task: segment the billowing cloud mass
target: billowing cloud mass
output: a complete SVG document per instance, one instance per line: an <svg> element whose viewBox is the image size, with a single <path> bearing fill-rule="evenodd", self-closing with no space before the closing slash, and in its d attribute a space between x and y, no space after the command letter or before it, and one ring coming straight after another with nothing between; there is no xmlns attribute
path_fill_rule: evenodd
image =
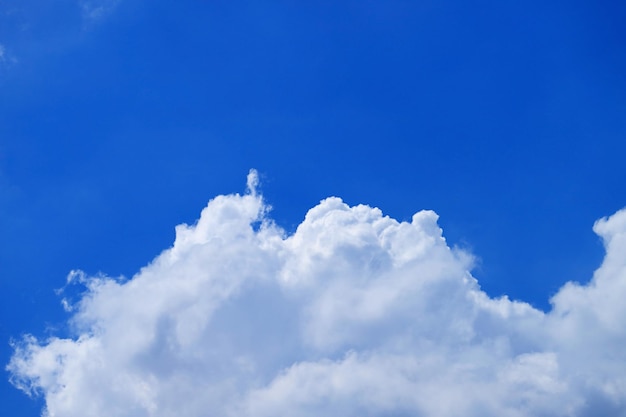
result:
<svg viewBox="0 0 626 417"><path fill-rule="evenodd" d="M447 245L433 211L419 211L410 222L399 222L366 205L350 207L337 198L328 198L310 210L293 235L288 235L271 221L261 195L256 194L256 173L250 172L247 194L221 195L210 201L195 225L178 225L174 244L128 280L88 276L75 270L68 279L87 286L81 299L68 305L75 337L38 340L29 336L17 344L8 368L18 389L45 396L45 417L175 417L231 416L235 417L400 416L456 417L626 416L626 210L597 222L593 228L605 242L606 258L587 286L568 282L551 300L553 308L546 314L525 303L486 296L470 273L473 256Z"/></svg>

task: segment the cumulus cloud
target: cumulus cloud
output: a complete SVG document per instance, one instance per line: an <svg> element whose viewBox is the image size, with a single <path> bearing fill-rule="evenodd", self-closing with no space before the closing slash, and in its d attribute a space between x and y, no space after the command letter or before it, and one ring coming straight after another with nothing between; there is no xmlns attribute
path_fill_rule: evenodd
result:
<svg viewBox="0 0 626 417"><path fill-rule="evenodd" d="M88 276L76 270L69 275L70 284L85 285L85 292L75 303L65 300L74 337L39 340L27 335L16 347L8 367L13 385L33 395L45 396L45 417L149 416L154 417L239 416L425 416L434 417L622 416L626 415L626 330L626 210L597 222L593 228L605 241L606 257L588 285L568 283L552 298L553 310L544 313L523 302L487 296L471 274L472 255L448 246L433 211L419 211L410 222L399 222L366 205L350 207L336 197L326 199L310 210L293 235L288 235L269 218L269 209L257 191L258 176L251 170L246 194L220 195L209 202L195 225L177 225L175 243L129 280Z"/></svg>

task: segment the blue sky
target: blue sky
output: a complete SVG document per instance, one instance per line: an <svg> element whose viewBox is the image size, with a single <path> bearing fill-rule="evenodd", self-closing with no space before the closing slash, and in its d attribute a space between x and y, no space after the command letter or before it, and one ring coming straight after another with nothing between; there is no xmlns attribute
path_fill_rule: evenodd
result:
<svg viewBox="0 0 626 417"><path fill-rule="evenodd" d="M195 222L209 198L243 191L249 168L258 170L264 200L272 207L271 218L288 233L294 233L308 211L326 197L339 196L349 205L367 204L398 220L409 221L421 209L435 210L449 247L460 247L477 258L471 272L488 296L506 295L548 312L550 298L568 281L588 282L605 257L601 239L591 231L595 221L626 206L626 48L626 6L619 2L564 1L440 2L377 1L357 2L231 2L93 1L66 0L47 3L11 0L0 3L0 283L0 358L6 365L15 351L8 344L28 332L40 338L68 334L67 316L56 293L72 269L130 278L175 241L174 225ZM0 384L2 400L0 415L37 416L42 406L8 384L9 373Z"/></svg>

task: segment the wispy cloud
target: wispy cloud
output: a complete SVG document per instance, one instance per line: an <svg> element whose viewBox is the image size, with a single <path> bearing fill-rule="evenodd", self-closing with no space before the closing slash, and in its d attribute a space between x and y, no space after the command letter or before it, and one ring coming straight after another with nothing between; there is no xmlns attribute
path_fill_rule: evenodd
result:
<svg viewBox="0 0 626 417"><path fill-rule="evenodd" d="M9 62L9 60L7 54L6 49L4 45L0 44L0 69L5 68Z"/></svg>
<svg viewBox="0 0 626 417"><path fill-rule="evenodd" d="M121 0L74 0L69 2L55 2L44 5L34 2L27 2L12 7L0 5L0 25L3 25L5 36L0 47L0 65L6 66L18 63L18 59L25 44L31 44L30 50L39 50L42 54L49 50L57 51L73 47L77 42L75 34L78 29L89 29L114 12Z"/></svg>
<svg viewBox="0 0 626 417"><path fill-rule="evenodd" d="M256 193L257 176L250 172L248 193L218 196L208 203L196 225L178 225L174 244L127 282L73 271L68 281L87 286L84 295L74 303L70 322L76 337L39 340L29 336L15 345L15 353L8 367L14 385L29 393L41 393L45 398L48 416L201 416L206 415L262 417L267 416L425 415L434 417L461 416L621 416L626 405L626 356L624 352L626 309L626 210L597 222L593 229L605 240L606 258L588 285L568 283L552 298L553 310L545 313L525 303L485 295L471 274L472 255L448 247L432 211L417 212L410 222L399 222L366 205L350 207L337 198L326 199L310 211L291 237L273 223L261 195Z"/></svg>
<svg viewBox="0 0 626 417"><path fill-rule="evenodd" d="M0 68L9 66L9 65L17 63L17 59L11 54L8 52L6 47L2 44L0 44Z"/></svg>
<svg viewBox="0 0 626 417"><path fill-rule="evenodd" d="M121 0L80 0L79 4L83 13L83 17L89 20L97 20L102 18L106 16L112 12L116 8L120 1Z"/></svg>

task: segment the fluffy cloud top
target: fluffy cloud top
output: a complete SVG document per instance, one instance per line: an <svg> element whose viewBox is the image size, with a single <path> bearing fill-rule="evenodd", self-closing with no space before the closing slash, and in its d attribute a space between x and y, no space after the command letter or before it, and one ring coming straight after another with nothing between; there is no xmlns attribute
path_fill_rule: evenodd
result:
<svg viewBox="0 0 626 417"><path fill-rule="evenodd" d="M197 417L210 415L246 417L305 416L424 416L435 417L626 416L626 235L626 210L597 222L594 229L606 243L606 258L588 285L566 284L552 299L553 310L545 314L525 303L486 296L470 273L472 256L447 245L433 211L416 212L411 222L398 222L365 205L350 207L337 198L328 198L310 210L294 234L289 236L272 222L262 198L255 191L256 173L250 172L247 194L218 196L208 203L196 225L178 225L174 244L128 281L73 272L68 280L81 282L87 288L79 301L71 306L71 325L76 337L39 340L29 336L17 345L8 369L17 388L46 397L45 417Z"/></svg>

